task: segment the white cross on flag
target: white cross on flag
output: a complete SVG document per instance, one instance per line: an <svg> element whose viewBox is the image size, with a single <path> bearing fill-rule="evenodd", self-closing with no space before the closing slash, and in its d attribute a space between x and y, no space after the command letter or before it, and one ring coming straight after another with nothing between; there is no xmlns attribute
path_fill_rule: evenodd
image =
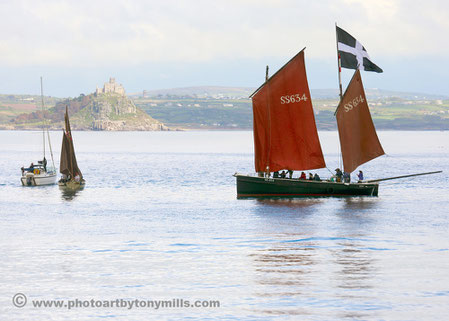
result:
<svg viewBox="0 0 449 321"><path fill-rule="evenodd" d="M372 71L380 73L384 71L376 65L371 61L369 56L366 50L359 41L358 41L348 33L342 29L337 26L336 28L337 36L337 47L340 60L341 64L341 67L351 69L358 69L368 71Z"/></svg>

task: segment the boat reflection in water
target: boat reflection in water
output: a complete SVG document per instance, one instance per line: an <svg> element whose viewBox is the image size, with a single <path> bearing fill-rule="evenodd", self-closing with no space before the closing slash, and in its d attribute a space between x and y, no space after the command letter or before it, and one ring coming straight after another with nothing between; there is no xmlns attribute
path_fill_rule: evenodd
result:
<svg viewBox="0 0 449 321"><path fill-rule="evenodd" d="M288 198L259 198L255 199L258 205L265 206L282 207L290 209L306 209L319 204L325 200L318 198L306 198L302 199ZM265 207L261 209L266 209Z"/></svg>
<svg viewBox="0 0 449 321"><path fill-rule="evenodd" d="M260 218L260 225L255 227L257 231L255 239L260 240L248 255L253 267L254 295L263 302L253 309L253 313L264 316L279 315L301 319L313 316L317 319L368 319L375 318L379 312L376 283L381 273L375 251L379 240L374 240L366 234L376 223L376 218L369 214L371 208L377 204L376 199L352 197L341 199L333 199L326 214L318 209L329 203L329 199L257 199L256 215Z"/></svg>
<svg viewBox="0 0 449 321"><path fill-rule="evenodd" d="M71 201L73 200L78 196L79 196L84 188L84 185L75 189L68 188L60 185L59 188L61 192L61 198L67 201Z"/></svg>
<svg viewBox="0 0 449 321"><path fill-rule="evenodd" d="M322 309L331 306L339 306L337 315L333 315L336 319L351 318L363 318L375 315L367 309L357 309L355 306L368 299L365 291L372 289L374 285L376 273L375 263L369 251L363 249L363 241L358 241L358 237L350 238L344 237L340 238L310 237L280 242L269 248L258 250L249 255L253 261L256 287L257 292L253 294L266 302L262 305L266 308L256 308L255 312L265 315L289 315L293 316L320 315L330 309ZM330 292L322 290L328 288L328 283L336 283L336 288L342 291ZM288 239L296 236L289 234Z"/></svg>

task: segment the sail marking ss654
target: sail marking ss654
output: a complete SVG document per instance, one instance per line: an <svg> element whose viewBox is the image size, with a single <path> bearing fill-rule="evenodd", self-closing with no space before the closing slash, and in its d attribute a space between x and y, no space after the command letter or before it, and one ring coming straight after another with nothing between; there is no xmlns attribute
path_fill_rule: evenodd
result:
<svg viewBox="0 0 449 321"><path fill-rule="evenodd" d="M260 87L252 97L253 105L254 127L255 161L255 172L272 172L284 169L295 170L305 170L323 168L325 164L318 136L307 79L304 60L304 50L302 50Z"/></svg>
<svg viewBox="0 0 449 321"><path fill-rule="evenodd" d="M377 157L385 154L377 135L368 106L359 69L357 69L354 74L348 86L338 107L336 114L337 123L343 161L344 171L351 174L358 166L367 162Z"/></svg>

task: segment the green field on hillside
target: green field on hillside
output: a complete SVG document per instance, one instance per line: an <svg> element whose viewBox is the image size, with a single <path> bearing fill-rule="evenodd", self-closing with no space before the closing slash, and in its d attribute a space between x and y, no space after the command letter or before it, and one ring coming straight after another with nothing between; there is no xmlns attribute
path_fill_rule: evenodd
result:
<svg viewBox="0 0 449 321"><path fill-rule="evenodd" d="M136 105L155 118L170 126L189 128L235 129L252 129L252 108L250 99L210 99L177 98L140 98L134 99ZM449 101L411 101L399 99L388 99L386 100L375 100L369 103L371 111L376 127L380 129L433 130L449 130ZM338 101L330 99L315 99L313 103L316 116L317 125L320 130L336 130L336 123L334 114Z"/></svg>

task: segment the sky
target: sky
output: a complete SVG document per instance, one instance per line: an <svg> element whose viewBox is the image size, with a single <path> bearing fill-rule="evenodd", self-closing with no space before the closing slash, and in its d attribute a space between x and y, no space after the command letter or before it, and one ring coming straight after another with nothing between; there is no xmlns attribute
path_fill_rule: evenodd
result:
<svg viewBox="0 0 449 321"><path fill-rule="evenodd" d="M384 73L363 72L364 87L398 91L449 95L449 1L445 0L245 0L79 0L75 1L37 0L1 0L0 5L0 94L40 94L40 76L44 77L44 94L59 97L72 97L93 92L111 77L122 83L129 94L145 90L197 86L231 86L258 87L263 81L267 64L272 74L299 51L306 46L306 66L310 89L338 89L335 28L336 23L362 43L375 63L383 69ZM343 85L346 86L354 71L342 70Z"/></svg>

